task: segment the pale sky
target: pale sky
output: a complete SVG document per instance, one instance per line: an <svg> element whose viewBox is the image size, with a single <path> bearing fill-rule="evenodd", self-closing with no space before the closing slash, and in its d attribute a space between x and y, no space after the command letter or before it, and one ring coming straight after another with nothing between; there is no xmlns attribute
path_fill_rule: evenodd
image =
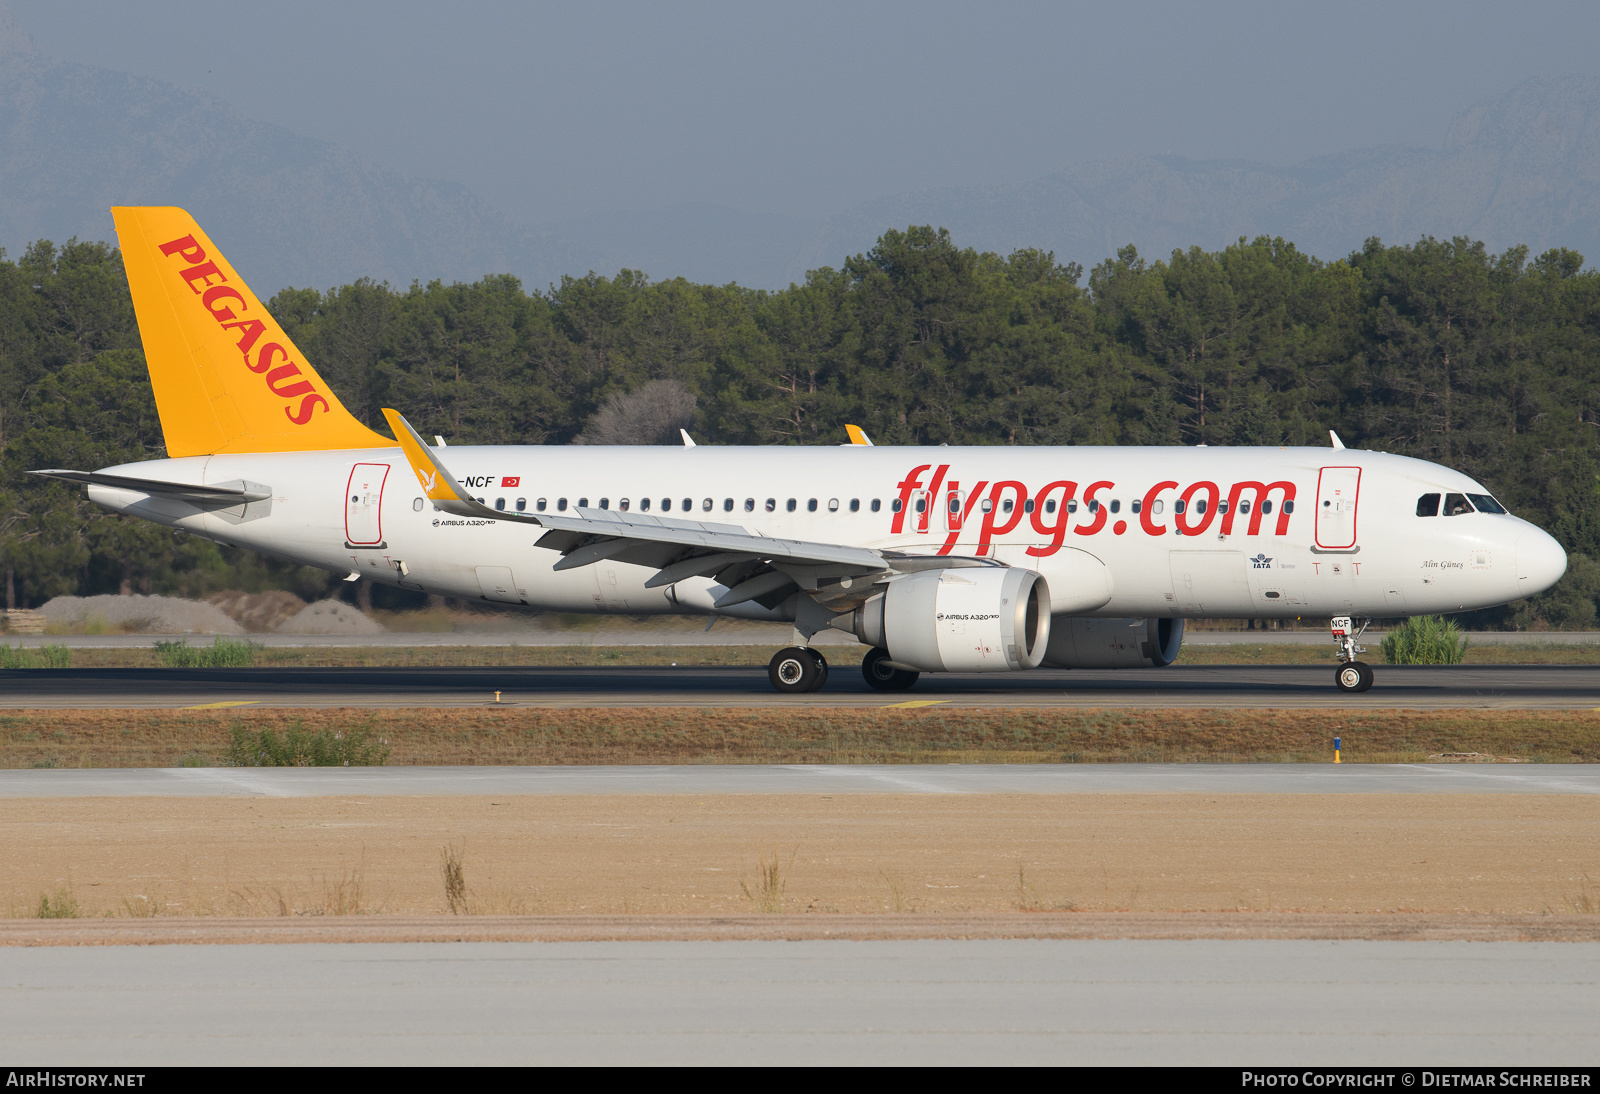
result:
<svg viewBox="0 0 1600 1094"><path fill-rule="evenodd" d="M225 100L246 115L347 146L366 158L407 174L463 182L515 220L540 225L575 216L696 201L814 220L886 194L932 186L1023 182L1065 165L1131 154L1252 159L1280 165L1355 147L1397 143L1438 146L1453 115L1534 75L1600 75L1600 5L1592 3L1084 3L707 3L311 2L10 0L11 11L44 51L57 57L158 78Z"/></svg>

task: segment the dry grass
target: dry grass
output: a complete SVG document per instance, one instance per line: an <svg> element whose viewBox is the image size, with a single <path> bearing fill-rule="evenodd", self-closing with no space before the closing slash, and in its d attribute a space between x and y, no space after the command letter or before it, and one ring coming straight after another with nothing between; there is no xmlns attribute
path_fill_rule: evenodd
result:
<svg viewBox="0 0 1600 1094"><path fill-rule="evenodd" d="M275 647L255 649L254 664L260 667L496 667L765 666L779 643L762 645L692 646L571 645L563 646ZM1292 644L1204 646L1186 643L1178 661L1180 665L1270 664L1299 665L1334 664L1335 649L1331 641L1308 635L1305 641ZM1464 664L1600 664L1600 644L1521 643L1513 645L1469 644ZM76 668L159 668L163 665L158 650L133 648L81 648L71 650L71 665ZM840 666L855 665L865 651L863 646L823 647L830 661Z"/></svg>
<svg viewBox="0 0 1600 1094"><path fill-rule="evenodd" d="M312 709L190 710L19 710L0 715L0 768L60 767L79 768L224 766L236 732L354 733L389 748L388 765L490 765L804 763L1318 762L1331 759L1332 737L1341 736L1344 762L1425 762L1460 753L1527 762L1600 762L1600 712L1579 711L977 708L513 708L383 710Z"/></svg>

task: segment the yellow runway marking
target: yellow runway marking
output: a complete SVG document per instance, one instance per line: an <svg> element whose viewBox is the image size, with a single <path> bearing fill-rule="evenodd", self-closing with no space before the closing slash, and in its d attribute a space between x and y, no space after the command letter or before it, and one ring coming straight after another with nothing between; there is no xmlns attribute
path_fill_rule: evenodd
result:
<svg viewBox="0 0 1600 1094"><path fill-rule="evenodd" d="M949 701L916 700L895 704L889 704L885 709L906 709L926 707L951 702Z"/></svg>
<svg viewBox="0 0 1600 1094"><path fill-rule="evenodd" d="M255 705L260 701L223 701L196 705L183 708L192 710L225 708L249 705Z"/></svg>

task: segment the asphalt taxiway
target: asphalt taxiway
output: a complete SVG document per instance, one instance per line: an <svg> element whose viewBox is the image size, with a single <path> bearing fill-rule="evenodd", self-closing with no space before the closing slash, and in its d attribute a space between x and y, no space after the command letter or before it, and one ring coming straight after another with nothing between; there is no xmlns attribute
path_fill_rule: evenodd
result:
<svg viewBox="0 0 1600 1094"><path fill-rule="evenodd" d="M133 1068L163 1064L705 1064L906 1064L1413 1065L1422 1060L1464 1065L1588 1065L1600 1050L1600 943L1012 939L1008 940L421 943L158 946L59 946L8 949L0 992L0 1054L11 1060Z"/></svg>
<svg viewBox="0 0 1600 1094"><path fill-rule="evenodd" d="M110 797L314 797L701 794L1073 794L1098 793L1315 794L1600 794L1600 764L1335 764L743 765L730 764L506 767L54 769L0 771L0 799Z"/></svg>
<svg viewBox="0 0 1600 1094"><path fill-rule="evenodd" d="M1333 686L1334 666L1175 666L1162 669L1035 671L1026 673L925 675L910 692L886 693L869 689L854 661L835 665L822 691L791 696L772 691L764 667L588 667L117 669L12 670L0 675L0 708L176 708L228 706L405 708L478 706L495 703L547 707L881 706L907 703L967 707L1075 706L1080 707L1490 709L1600 709L1600 665L1377 666L1375 687L1363 694L1342 693Z"/></svg>

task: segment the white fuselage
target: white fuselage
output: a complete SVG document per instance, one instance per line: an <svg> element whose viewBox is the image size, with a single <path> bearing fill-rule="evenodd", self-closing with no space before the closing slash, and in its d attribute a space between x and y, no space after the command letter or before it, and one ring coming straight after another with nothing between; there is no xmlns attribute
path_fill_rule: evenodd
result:
<svg viewBox="0 0 1600 1094"><path fill-rule="evenodd" d="M982 555L1044 574L1058 613L1099 616L1250 617L1402 616L1494 606L1542 591L1564 572L1566 556L1548 534L1515 516L1485 512L1420 517L1417 500L1424 494L1489 494L1480 484L1446 467L1383 453L1318 448L712 447L463 447L440 450L468 493L488 505L533 513L605 508L738 526L755 534L924 554ZM229 544L425 592L564 611L704 614L725 589L707 577L646 590L653 568L612 561L555 572L556 552L534 546L540 529L510 522L456 518L427 503L401 451L382 449L188 457L105 469L147 479L212 485L243 481L271 487L271 501L219 512L121 489L93 485L88 496L105 506ZM785 619L786 610L746 601L723 614Z"/></svg>

